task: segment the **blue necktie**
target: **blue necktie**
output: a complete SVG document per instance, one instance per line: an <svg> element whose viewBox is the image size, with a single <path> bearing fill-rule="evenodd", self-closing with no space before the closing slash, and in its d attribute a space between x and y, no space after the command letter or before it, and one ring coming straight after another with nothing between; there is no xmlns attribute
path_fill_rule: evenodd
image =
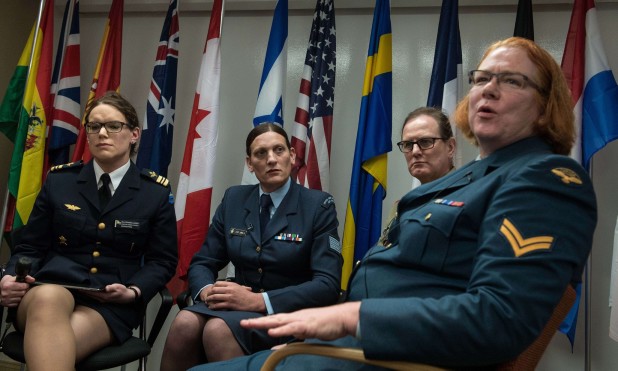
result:
<svg viewBox="0 0 618 371"><path fill-rule="evenodd" d="M273 205L272 200L269 194L262 194L260 197L260 231L262 236L263 236L267 225L270 219L270 207Z"/></svg>

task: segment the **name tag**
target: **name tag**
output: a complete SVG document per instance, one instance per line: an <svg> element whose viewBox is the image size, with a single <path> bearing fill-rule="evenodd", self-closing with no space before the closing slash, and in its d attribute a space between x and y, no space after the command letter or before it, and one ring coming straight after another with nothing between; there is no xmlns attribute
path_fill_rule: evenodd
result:
<svg viewBox="0 0 618 371"><path fill-rule="evenodd" d="M128 229L139 229L140 223L138 222L133 221L115 220L114 225L115 228Z"/></svg>
<svg viewBox="0 0 618 371"><path fill-rule="evenodd" d="M234 236L238 236L242 237L246 236L247 232L245 229L235 228L230 228L230 235Z"/></svg>

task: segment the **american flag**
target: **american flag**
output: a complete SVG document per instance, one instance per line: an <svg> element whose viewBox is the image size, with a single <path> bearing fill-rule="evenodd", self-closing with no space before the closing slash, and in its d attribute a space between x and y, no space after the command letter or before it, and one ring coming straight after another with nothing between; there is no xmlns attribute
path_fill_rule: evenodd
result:
<svg viewBox="0 0 618 371"><path fill-rule="evenodd" d="M137 160L137 166L141 168L147 168L167 177L168 166L171 160L175 111L179 37L178 4L177 0L171 0L160 37L148 97L142 133Z"/></svg>
<svg viewBox="0 0 618 371"><path fill-rule="evenodd" d="M293 171L293 178L301 185L308 188L328 191L332 127L334 104L335 74L336 66L336 42L334 0L317 0L306 56L305 65L301 81L299 98L295 115L295 121L291 143L296 152L296 160Z"/></svg>

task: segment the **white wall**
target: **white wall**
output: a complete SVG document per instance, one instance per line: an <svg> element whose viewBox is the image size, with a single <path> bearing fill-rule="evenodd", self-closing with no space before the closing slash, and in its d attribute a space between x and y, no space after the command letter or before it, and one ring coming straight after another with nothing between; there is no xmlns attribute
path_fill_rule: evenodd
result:
<svg viewBox="0 0 618 371"><path fill-rule="evenodd" d="M222 64L220 129L212 208L213 213L227 187L239 183L242 175L245 136L250 129L270 26L274 1L262 0L252 1L228 0L222 31ZM330 191L335 198L342 233L355 142L364 70L373 10L373 1L336 0L337 72ZM393 51L393 143L399 140L400 123L409 111L426 103L441 1L393 1L392 13ZM592 254L591 361L593 370L618 369L618 344L608 338L609 311L607 301L613 232L618 210L618 197L611 197L618 184L617 166L618 144L613 142L595 157L593 178L599 203L599 220ZM165 14L166 1L126 0L121 91L132 101L141 117L144 111L156 46ZM180 0L180 46L174 146L175 150L169 170L170 180L176 186L183 153L192 102L209 20L210 0L202 4L195 0ZM486 46L492 42L512 35L515 18L516 0L503 0L493 7L476 0L461 0L459 15L463 53L464 72L474 68ZM290 0L288 74L285 108L286 129L291 127L315 1ZM536 0L534 18L536 41L560 61L570 18L572 1ZM82 0L81 30L82 50L82 101L86 100L110 0ZM573 354L564 336L556 336L540 366L540 370L584 370L584 323L582 310ZM618 1L597 0L598 17L609 62L614 71L618 71L618 45L613 41L617 31ZM409 190L411 182L403 156L396 150L389 155L389 181L385 209ZM3 42L0 46L2 61L0 91L4 92L8 80L3 76L17 63L18 53ZM157 369L165 332L160 337L150 359L150 369ZM464 162L473 159L477 150L460 140ZM0 170L5 169L9 160L4 141L0 143ZM57 0L57 17L59 23L64 0ZM2 12L0 22L12 16Z"/></svg>

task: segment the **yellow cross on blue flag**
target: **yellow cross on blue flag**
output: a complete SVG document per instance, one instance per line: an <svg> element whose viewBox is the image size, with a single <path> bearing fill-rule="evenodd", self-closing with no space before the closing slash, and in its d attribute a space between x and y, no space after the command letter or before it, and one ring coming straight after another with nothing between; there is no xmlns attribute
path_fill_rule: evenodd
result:
<svg viewBox="0 0 618 371"><path fill-rule="evenodd" d="M377 242L381 232L382 204L387 188L387 153L392 150L391 138L392 130L392 39L389 0L376 0L365 74L351 180L350 187L349 201L347 206L342 248L344 263L342 275L342 288L345 288L354 262L361 259L370 247Z"/></svg>

